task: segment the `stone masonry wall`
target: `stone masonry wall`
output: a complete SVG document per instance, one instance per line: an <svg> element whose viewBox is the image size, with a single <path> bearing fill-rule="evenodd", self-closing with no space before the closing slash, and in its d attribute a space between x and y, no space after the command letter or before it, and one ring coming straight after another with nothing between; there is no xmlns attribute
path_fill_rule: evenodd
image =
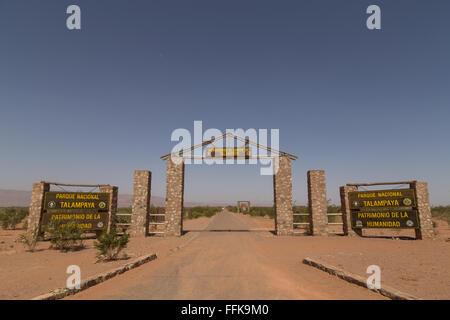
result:
<svg viewBox="0 0 450 320"><path fill-rule="evenodd" d="M311 235L315 235L326 236L328 233L327 199L326 196L326 189L325 170L311 170L307 172L308 194L308 201L310 216L310 231Z"/></svg>
<svg viewBox="0 0 450 320"><path fill-rule="evenodd" d="M166 225L165 236L180 236L182 232L182 218L183 212L184 190L184 162L182 158L174 158L173 160L171 155L167 160L166 183L166 194L165 213Z"/></svg>
<svg viewBox="0 0 450 320"><path fill-rule="evenodd" d="M117 215L116 217L117 212L118 192L118 186L103 185L99 187L99 192L102 193L108 193L110 194L109 203L110 201L109 212L108 211L109 216L107 229L108 233L111 229L111 227L115 227L115 225L117 221Z"/></svg>
<svg viewBox="0 0 450 320"><path fill-rule="evenodd" d="M130 230L131 236L138 237L146 236L148 234L149 222L150 207L151 191L151 172L147 170L134 170L133 189L133 200L132 207L131 226Z"/></svg>
<svg viewBox="0 0 450 320"><path fill-rule="evenodd" d="M350 206L349 202L348 193L351 192L358 191L358 188L355 186L341 186L340 188L341 206L343 226L343 231L344 235L353 236L362 235L362 230L358 229L352 229L351 224L351 219Z"/></svg>
<svg viewBox="0 0 450 320"><path fill-rule="evenodd" d="M28 219L28 232L32 232L36 227L40 229L41 227L40 222L41 224L41 217L44 205L44 200L45 192L48 192L50 189L50 184L43 182L33 183L32 195L31 200Z"/></svg>
<svg viewBox="0 0 450 320"><path fill-rule="evenodd" d="M275 214L275 226L277 235L293 235L293 219L292 196L292 186L291 163L289 156L279 156L278 166L276 163L276 159L274 159L274 192Z"/></svg>
<svg viewBox="0 0 450 320"><path fill-rule="evenodd" d="M433 229L433 225L429 200L428 185L426 182L416 182L409 185L414 191L416 196L418 212L419 215L420 229L415 229L416 239L433 239L435 235Z"/></svg>

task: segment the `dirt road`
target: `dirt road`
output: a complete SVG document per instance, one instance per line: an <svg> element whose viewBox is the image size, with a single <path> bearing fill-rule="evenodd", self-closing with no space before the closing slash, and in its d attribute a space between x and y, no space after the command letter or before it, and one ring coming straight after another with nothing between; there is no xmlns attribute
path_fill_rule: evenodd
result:
<svg viewBox="0 0 450 320"><path fill-rule="evenodd" d="M301 252L296 253L291 250L284 250L284 237L275 237L271 232L262 230L254 223L250 217L228 212L221 212L214 217L206 228L188 233L191 238L193 233L196 237L185 245L181 250L117 277L69 298L70 299L382 299L383 297L368 290L351 284L301 263L303 257Z"/></svg>

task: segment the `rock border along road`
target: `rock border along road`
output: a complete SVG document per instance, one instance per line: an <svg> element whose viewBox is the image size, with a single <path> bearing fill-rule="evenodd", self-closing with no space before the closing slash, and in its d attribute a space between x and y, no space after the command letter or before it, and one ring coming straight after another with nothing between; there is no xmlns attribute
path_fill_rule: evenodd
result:
<svg viewBox="0 0 450 320"><path fill-rule="evenodd" d="M55 289L48 293L40 295L31 299L32 300L56 300L61 299L67 296L72 295L96 285L135 268L136 268L157 258L156 254L150 254L145 256L140 257L125 265L106 272L95 276L90 277L84 280L80 285L80 289L75 289L61 288Z"/></svg>
<svg viewBox="0 0 450 320"><path fill-rule="evenodd" d="M362 287L367 288L366 279L360 276L347 271L343 270L332 265L309 258L303 259L303 263L327 272L340 278L351 283L353 283ZM384 285L379 289L374 288L373 290L378 293L394 300L419 300L419 298L391 287Z"/></svg>
<svg viewBox="0 0 450 320"><path fill-rule="evenodd" d="M182 250L178 250L170 255L116 277L115 278L67 298L72 299L226 299L382 299L385 298L368 290L346 282L303 264L302 253L297 251L295 245L303 237L275 237L271 231L259 228L251 217L224 211L212 217L208 226L201 230L187 232L196 234Z"/></svg>

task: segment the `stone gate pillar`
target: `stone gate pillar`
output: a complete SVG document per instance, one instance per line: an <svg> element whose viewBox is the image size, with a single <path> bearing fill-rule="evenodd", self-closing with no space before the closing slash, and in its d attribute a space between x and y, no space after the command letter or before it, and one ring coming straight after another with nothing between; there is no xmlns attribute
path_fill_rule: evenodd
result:
<svg viewBox="0 0 450 320"><path fill-rule="evenodd" d="M151 172L147 170L134 170L133 189L133 201L132 205L131 228L131 235L136 237L139 236L145 236L148 234L149 224L150 205L151 193Z"/></svg>
<svg viewBox="0 0 450 320"><path fill-rule="evenodd" d="M29 210L28 223L28 227L27 231L32 232L36 227L40 231L41 225L41 217L44 206L45 196L45 192L48 192L50 189L50 184L43 182L33 183L33 186L30 206Z"/></svg>
<svg viewBox="0 0 450 320"><path fill-rule="evenodd" d="M353 236L358 236L356 235L362 236L362 230L360 229L352 229L351 222L350 204L349 203L348 193L351 192L358 191L358 188L355 186L351 186L346 185L346 186L340 186L341 207L343 226L343 231L344 235Z"/></svg>
<svg viewBox="0 0 450 320"><path fill-rule="evenodd" d="M292 187L291 164L291 159L287 156L281 156L273 160L274 174L273 182L274 184L274 196L275 218L275 227L277 235L293 235L293 219L292 196Z"/></svg>
<svg viewBox="0 0 450 320"><path fill-rule="evenodd" d="M184 190L184 162L183 158L170 155L167 160L166 183L166 191L165 214L166 225L165 236L180 236L182 233L182 218L183 212Z"/></svg>
<svg viewBox="0 0 450 320"><path fill-rule="evenodd" d="M109 193L109 204L110 202L108 214L109 216L107 230L108 233L111 229L111 227L115 227L117 220L117 215L116 217L117 212L118 192L118 186L102 185L99 188L99 192L102 193Z"/></svg>
<svg viewBox="0 0 450 320"><path fill-rule="evenodd" d="M307 172L308 194L308 203L310 215L310 231L311 235L315 235L326 236L328 233L327 199L326 196L326 189L325 170L311 170Z"/></svg>
<svg viewBox="0 0 450 320"><path fill-rule="evenodd" d="M414 190L417 202L417 206L419 218L420 228L415 230L416 235L416 239L433 239L435 234L434 235L433 225L430 206L429 200L428 185L426 182L415 182L410 184L410 188Z"/></svg>

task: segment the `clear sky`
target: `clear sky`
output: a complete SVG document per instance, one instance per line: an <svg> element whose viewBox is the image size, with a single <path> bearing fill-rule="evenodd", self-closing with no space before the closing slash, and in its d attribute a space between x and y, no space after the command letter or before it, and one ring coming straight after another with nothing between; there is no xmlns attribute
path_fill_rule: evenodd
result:
<svg viewBox="0 0 450 320"><path fill-rule="evenodd" d="M193 120L202 120L204 128L255 128L280 129L280 149L300 156L293 164L293 191L296 204L306 204L306 171L312 169L326 169L328 198L339 204L338 187L346 183L409 180L428 181L432 205L450 204L450 0L415 1L317 0L150 0L116 1L48 0L42 1L0 0L0 188L30 190L32 183L42 180L78 183L106 183L118 185L121 193L132 193L132 177L134 169L147 169L153 172L153 195L165 196L165 163L159 158L176 144L169 139L175 128L193 129ZM260 176L258 166L201 166L186 167L185 201L272 200L272 177ZM82 14L81 30L70 31L66 27L66 7L71 4L80 5ZM366 28L366 9L371 3L381 6L382 29L371 31Z"/></svg>

